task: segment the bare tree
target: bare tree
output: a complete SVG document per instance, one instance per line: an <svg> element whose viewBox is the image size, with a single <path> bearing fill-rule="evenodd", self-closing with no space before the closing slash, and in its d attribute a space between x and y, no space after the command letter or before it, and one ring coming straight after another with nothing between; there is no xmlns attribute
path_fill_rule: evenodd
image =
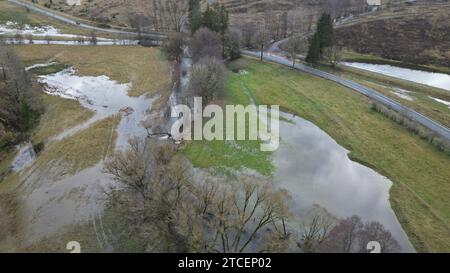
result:
<svg viewBox="0 0 450 273"><path fill-rule="evenodd" d="M270 41L270 34L267 29L265 25L263 24L264 25L260 26L256 33L254 35L252 39L252 44L253 42L254 47L260 49L260 55L261 53L260 60L262 61L265 48L269 43Z"/></svg>
<svg viewBox="0 0 450 273"><path fill-rule="evenodd" d="M95 32L96 31L92 31L90 34L90 43L93 45L97 45L98 40L97 35Z"/></svg>
<svg viewBox="0 0 450 273"><path fill-rule="evenodd" d="M244 25L240 27L242 34L243 45L248 48L251 48L253 45L253 38L255 34L257 29L255 25L250 23L246 24L244 24Z"/></svg>
<svg viewBox="0 0 450 273"><path fill-rule="evenodd" d="M225 67L222 60L212 57L204 57L193 66L191 79L188 92L189 96L200 96L203 98L203 102L206 104L211 101L219 95L223 93L226 73Z"/></svg>
<svg viewBox="0 0 450 273"><path fill-rule="evenodd" d="M48 43L46 44L50 44L52 40L51 36L47 35L44 37L44 40Z"/></svg>
<svg viewBox="0 0 450 273"><path fill-rule="evenodd" d="M287 51L290 55L293 61L292 66L294 69L297 56L299 54L303 51L304 51L306 42L302 35L295 35L289 39L285 45Z"/></svg>
<svg viewBox="0 0 450 273"><path fill-rule="evenodd" d="M187 21L188 7L188 1L186 0L166 0L165 3L165 11L167 12L169 20L170 21L172 30L177 32L181 32L184 25Z"/></svg>
<svg viewBox="0 0 450 273"><path fill-rule="evenodd" d="M346 253L367 252L367 244L371 241L377 241L382 247L382 252L398 252L400 248L397 241L393 238L392 234L388 231L378 222L372 222L364 224L358 216L352 216L337 223L329 233L328 237L318 246L318 252L333 252Z"/></svg>
<svg viewBox="0 0 450 273"><path fill-rule="evenodd" d="M264 233L273 233L277 231L272 227L280 222L280 220L288 217L288 210L282 195L275 191L271 190L268 182L251 176L244 176L237 181L221 188L215 199L214 205L208 213L215 215L211 222L214 233L212 245L214 247L212 251L222 252L226 253L230 252L237 253L245 252L254 241ZM257 249L262 247L260 245Z"/></svg>
<svg viewBox="0 0 450 273"><path fill-rule="evenodd" d="M110 204L117 218L117 212L120 216L121 222L126 221L126 227L131 230L121 234L137 237L145 251L208 252L242 252L264 250L260 239L280 232L274 226L282 226L281 219L288 220L289 214L286 204L286 195L272 190L269 182L252 176L239 177L236 181L226 178L208 177L203 181L195 181L189 176L188 165L183 157L174 150L173 146L148 140L143 140L131 143L130 151L117 153L107 164L106 169L122 187L114 188L108 193Z"/></svg>
<svg viewBox="0 0 450 273"><path fill-rule="evenodd" d="M336 46L332 46L330 47L326 47L323 52L323 57L330 65L334 67L340 62L341 58L341 53L340 49Z"/></svg>
<svg viewBox="0 0 450 273"><path fill-rule="evenodd" d="M162 46L162 50L170 60L174 60L178 62L180 62L183 54L184 48L184 38L182 34L182 33L177 32L173 32L169 34L168 38L164 41Z"/></svg>
<svg viewBox="0 0 450 273"><path fill-rule="evenodd" d="M169 160L175 153L175 149L171 144L157 145L150 141L144 141L137 139L132 139L130 142L129 149L125 152L118 153L104 165L107 172L113 175L114 179L130 190L139 194L143 199L152 198L159 185L161 176L164 175L163 171Z"/></svg>
<svg viewBox="0 0 450 273"><path fill-rule="evenodd" d="M152 15L148 11L146 14L145 10L143 14L133 12L133 13L128 14L128 21L130 25L138 35L138 39L142 41L142 33L143 33L154 24L154 19Z"/></svg>
<svg viewBox="0 0 450 273"><path fill-rule="evenodd" d="M327 239L332 228L336 220L328 211L323 208L319 206L315 205L311 211L310 210L309 216L305 223L303 223L299 236L299 240L297 241L297 245L301 251L305 253L316 252L317 248Z"/></svg>
<svg viewBox="0 0 450 273"><path fill-rule="evenodd" d="M208 29L209 28L201 27L195 34L191 41L191 45L190 47L194 63L198 61L204 57L214 57L218 59L222 59L222 50L221 39L218 34Z"/></svg>
<svg viewBox="0 0 450 273"><path fill-rule="evenodd" d="M394 253L400 251L400 247L397 241L393 237L391 233L385 229L383 225L378 222L370 222L366 223L363 229L359 235L361 243L360 248L358 252L364 253L369 251L367 248L367 244L372 241L378 242L380 244L382 253Z"/></svg>

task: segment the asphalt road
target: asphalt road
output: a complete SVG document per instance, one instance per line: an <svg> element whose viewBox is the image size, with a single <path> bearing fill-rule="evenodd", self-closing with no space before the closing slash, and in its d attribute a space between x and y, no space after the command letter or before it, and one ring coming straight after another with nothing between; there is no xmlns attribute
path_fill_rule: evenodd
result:
<svg viewBox="0 0 450 273"><path fill-rule="evenodd" d="M38 6L34 4L28 3L18 0L7 0L10 2L20 6L25 7L34 12L40 13L65 23L77 26L78 27L86 29L100 32L117 34L124 35L134 35L132 36L138 35L138 33L130 31L119 30L111 28L103 28L82 23L64 16L55 13L48 9ZM141 33L140 35L151 39L160 40L164 39L167 37L164 33L153 32L149 33Z"/></svg>
<svg viewBox="0 0 450 273"><path fill-rule="evenodd" d="M388 107L415 121L450 141L450 129L426 116L419 113L382 94L375 90L369 88L357 83L311 67L301 64L296 64L295 69L335 82L349 88L370 98L371 99ZM264 53L264 59L276 63L287 66L292 67L292 62L282 57L268 53ZM260 52L244 50L241 52L245 55L253 57L260 58Z"/></svg>
<svg viewBox="0 0 450 273"><path fill-rule="evenodd" d="M374 90L357 83L302 64L296 64L295 69L335 82L349 88L366 96L377 102L381 103L411 119L440 135L450 141L450 129L443 125L425 116ZM21 6L26 7L35 12L41 13L52 18L59 20L65 23L71 24L83 28L98 31L126 35L137 35L137 33L133 32L114 29L109 29L88 25L66 17L57 14L47 9L39 7L35 5L17 0L7 0L10 2ZM263 58L276 63L292 67L292 63L285 58L265 53ZM160 40L167 37L164 33L141 33L142 36L154 39ZM260 58L260 53L246 50L242 50L244 55ZM281 42L275 43L272 48L278 48Z"/></svg>

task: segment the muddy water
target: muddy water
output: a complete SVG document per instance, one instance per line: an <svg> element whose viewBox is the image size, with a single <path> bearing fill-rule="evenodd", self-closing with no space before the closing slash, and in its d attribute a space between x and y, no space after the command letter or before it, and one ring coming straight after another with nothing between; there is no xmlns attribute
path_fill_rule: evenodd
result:
<svg viewBox="0 0 450 273"><path fill-rule="evenodd" d="M405 68L397 67L389 65L369 64L365 63L343 62L344 65L377 73L406 80L439 88L444 89L450 92L450 75L441 73L436 73L418 70L409 69Z"/></svg>
<svg viewBox="0 0 450 273"><path fill-rule="evenodd" d="M392 184L389 180L369 168L352 161L347 157L348 151L341 147L329 136L315 125L298 117L287 114L282 115L293 122L280 121L281 146L274 154L274 160L276 167L275 180L279 187L287 189L293 197L294 204L293 210L300 215L305 213L315 204L322 206L338 217L348 217L356 214L366 221L379 221L389 230L399 242L403 251L410 252L414 250L391 208L389 201L389 190Z"/></svg>

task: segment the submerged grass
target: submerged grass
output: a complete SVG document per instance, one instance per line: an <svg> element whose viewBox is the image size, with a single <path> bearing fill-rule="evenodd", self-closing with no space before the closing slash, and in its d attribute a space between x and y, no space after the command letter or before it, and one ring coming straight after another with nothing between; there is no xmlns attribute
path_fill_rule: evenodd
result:
<svg viewBox="0 0 450 273"><path fill-rule="evenodd" d="M314 123L345 147L351 151L350 158L369 166L393 181L391 192L391 203L398 218L418 251L427 252L447 251L450 247L450 204L447 199L450 194L450 157L406 129L371 109L371 103L367 98L341 86L313 76L288 69L282 66L268 63L261 63L252 59L246 59L244 68L249 74L230 77L228 85L236 92L242 92L241 80L260 104L277 104L286 111L300 116Z"/></svg>

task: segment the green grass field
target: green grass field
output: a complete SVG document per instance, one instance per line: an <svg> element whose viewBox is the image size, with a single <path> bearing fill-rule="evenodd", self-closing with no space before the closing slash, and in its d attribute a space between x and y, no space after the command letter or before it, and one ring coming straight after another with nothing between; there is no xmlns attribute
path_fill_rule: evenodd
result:
<svg viewBox="0 0 450 273"><path fill-rule="evenodd" d="M417 250L423 252L449 251L450 247L450 204L447 199L450 194L450 156L438 150L433 146L399 125L372 110L370 100L352 91L328 81L306 74L297 72L275 64L261 63L252 59L239 60L241 68L248 71L249 75L230 74L227 85L229 94L235 94L238 101L244 100L243 94L249 91L259 104L279 104L283 110L300 116L314 123L331 136L340 144L351 151L350 155L352 159L369 166L390 179L394 184L391 190L391 203L397 216Z"/></svg>
<svg viewBox="0 0 450 273"><path fill-rule="evenodd" d="M256 171L265 176L272 176L274 169L271 157L273 153L260 151L260 141L191 141L184 149L184 153L191 161L195 167L203 168L207 168L213 171L217 171L228 174L234 171L242 171L246 169ZM230 79L227 83L226 88L226 95L224 99L226 104L241 105L249 105L250 101L247 95L239 89L238 82L231 80L234 76L234 73L230 72L227 74Z"/></svg>
<svg viewBox="0 0 450 273"><path fill-rule="evenodd" d="M445 90L424 85L417 83L359 69L349 67L341 65L336 68L331 68L330 66L320 65L320 69L350 80L354 81L376 90L393 99L400 102L405 105L449 127L450 127L450 108L444 104L438 102L429 97L441 99L446 101L450 101L450 92ZM393 88L398 88L411 92L406 94L414 99L412 101L400 97L395 94Z"/></svg>

